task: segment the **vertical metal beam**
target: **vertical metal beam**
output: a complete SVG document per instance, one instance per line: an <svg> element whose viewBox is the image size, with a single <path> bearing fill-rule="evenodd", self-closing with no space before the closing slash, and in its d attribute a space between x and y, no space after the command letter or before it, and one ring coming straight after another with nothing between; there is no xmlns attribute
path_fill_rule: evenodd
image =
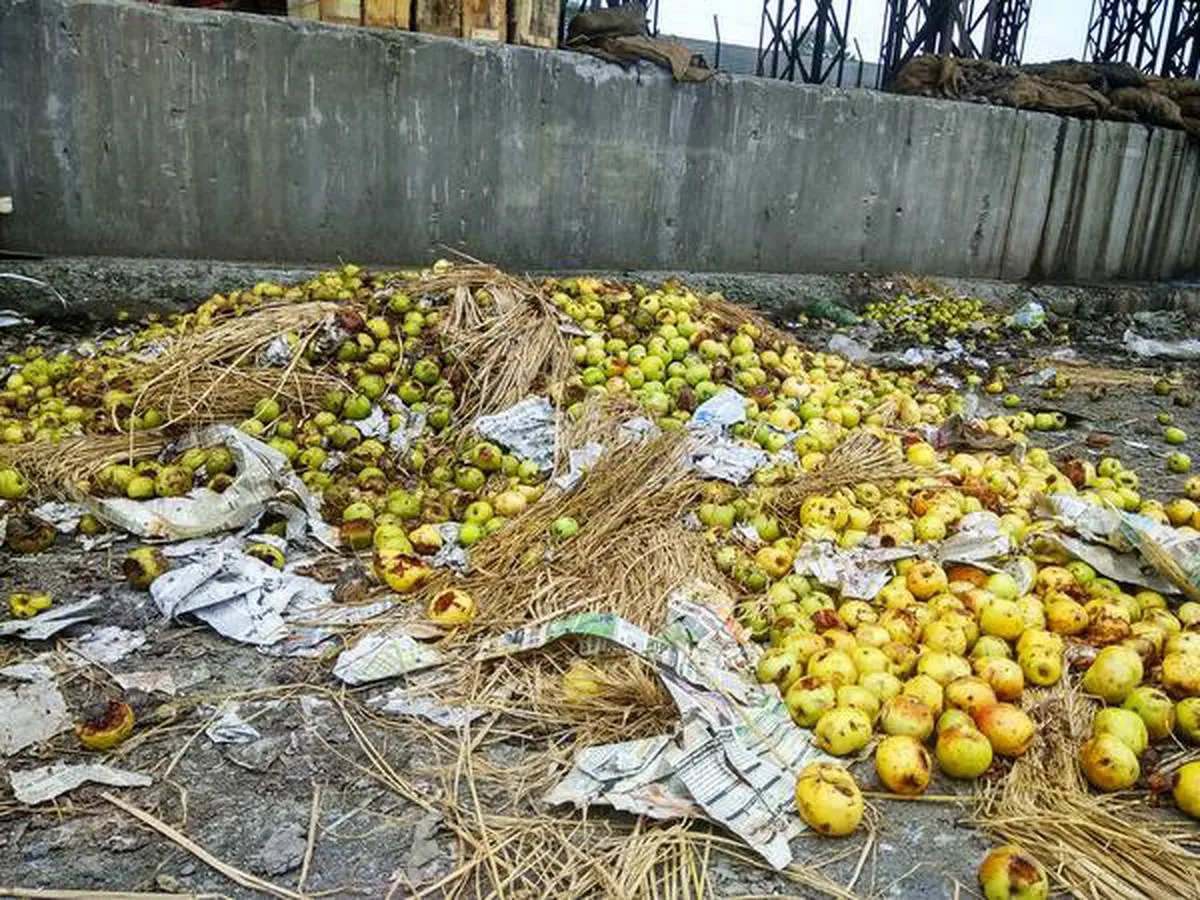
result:
<svg viewBox="0 0 1200 900"><path fill-rule="evenodd" d="M1200 78L1200 0L1173 0L1164 36L1161 74L1167 77L1177 77Z"/></svg>
<svg viewBox="0 0 1200 900"><path fill-rule="evenodd" d="M1089 24L1085 54L1095 62L1123 62L1148 72L1157 71L1161 62L1168 4L1166 0L1095 0Z"/></svg>
<svg viewBox="0 0 1200 900"><path fill-rule="evenodd" d="M851 0L813 0L811 10L800 0L763 0L760 32L757 74L794 81L798 79L807 83L841 82L849 44L847 32L852 4Z"/></svg>
<svg viewBox="0 0 1200 900"><path fill-rule="evenodd" d="M884 84L914 57L927 53L947 54L965 58L984 58L1007 64L1020 63L1028 28L1031 0L886 0L884 32L881 43L881 72Z"/></svg>

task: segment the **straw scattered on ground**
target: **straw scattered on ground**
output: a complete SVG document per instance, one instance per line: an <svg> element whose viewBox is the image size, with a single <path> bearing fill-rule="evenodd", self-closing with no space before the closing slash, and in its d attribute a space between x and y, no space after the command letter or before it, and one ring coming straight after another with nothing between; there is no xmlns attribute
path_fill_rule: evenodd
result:
<svg viewBox="0 0 1200 900"><path fill-rule="evenodd" d="M1066 679L1038 695L1029 711L1038 724L1038 736L1032 749L1017 761L1006 778L985 788L978 796L972 823L1008 843L1018 844L1040 861L1060 888L1082 898L1145 898L1150 885L1157 896L1200 897L1200 837L1190 825L1152 815L1144 794L1101 795L1090 791L1077 764L1078 747L1088 736L1095 707Z"/></svg>

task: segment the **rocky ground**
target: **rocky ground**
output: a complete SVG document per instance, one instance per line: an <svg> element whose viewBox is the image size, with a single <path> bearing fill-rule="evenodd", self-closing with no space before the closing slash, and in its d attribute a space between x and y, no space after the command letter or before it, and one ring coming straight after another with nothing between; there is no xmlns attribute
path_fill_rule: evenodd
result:
<svg viewBox="0 0 1200 900"><path fill-rule="evenodd" d="M454 739L432 741L425 730L368 711L361 692L339 686L323 662L270 657L197 625L163 621L147 594L125 587L119 570L126 543L85 554L66 537L48 555L0 557L0 596L20 587L47 590L61 601L97 593L105 599L97 623L74 628L57 642L0 642L0 666L50 653L71 712L81 716L114 694L115 677L130 673L164 673L156 691L127 690L140 722L136 736L110 755L110 764L152 776L153 786L131 789L81 788L52 803L29 809L14 802L5 780L0 792L0 896L36 889L115 890L190 894L365 897L443 895L439 883L462 863L462 849L440 806L455 765ZM1153 382L1166 374L1182 386L1200 387L1198 364L1132 359L1120 343L1125 324L1170 340L1187 336L1182 316L1072 320L1069 339L1001 342L983 349L991 365L1004 364L1012 374L1009 391L1021 395L1026 408L1052 408L1070 414L1069 430L1039 433L1034 440L1059 454L1118 455L1142 474L1144 493L1167 500L1182 482L1163 468L1167 449L1155 413L1168 410L1185 430L1200 437L1200 407L1175 405L1173 397L1155 394ZM872 798L875 827L841 843L806 836L793 845L799 862L821 863L822 874L851 893L866 896L970 897L975 890L975 867L991 842L965 824L971 793L939 777L925 799L913 802ZM701 885L716 896L816 896L815 888L719 853L706 860ZM500 735L488 737L488 753L501 777L480 780L473 807L500 813L512 791L502 772L520 779L522 756L537 749ZM71 641L101 625L123 629L141 644L120 659L91 664L72 656ZM271 883L266 889L238 884L169 837L102 797L106 791L146 812L228 865ZM1046 357L1066 351L1079 369L1061 395L1046 399L1019 374L1044 371ZM58 760L81 762L85 755L69 731L0 764L17 769ZM231 710L249 726L234 743L215 727ZM832 335L829 327L809 324L800 337L822 347ZM627 826L634 821L606 809L589 815ZM868 790L875 777L869 762L855 770ZM533 896L531 887L512 884L513 896ZM0 342L27 341L28 335L9 335Z"/></svg>

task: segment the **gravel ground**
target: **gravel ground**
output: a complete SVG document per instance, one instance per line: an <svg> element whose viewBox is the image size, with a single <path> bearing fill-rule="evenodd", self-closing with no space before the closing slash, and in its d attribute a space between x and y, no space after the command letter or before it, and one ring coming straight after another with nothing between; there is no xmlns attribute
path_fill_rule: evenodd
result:
<svg viewBox="0 0 1200 900"><path fill-rule="evenodd" d="M83 666L59 681L72 711L81 716L108 697L113 673L168 670L176 681L176 696L131 692L143 728L112 760L117 765L154 775L153 787L114 792L175 827L220 859L292 890L338 897L382 897L391 885L433 885L455 866L455 840L439 816L382 783L364 749L364 741L415 787L420 798L436 799L443 786L437 770L448 762L412 728L363 716L358 694L340 694L326 664L269 657L197 626L163 623L147 595L120 585L122 545L85 555L64 537L48 555L5 558L0 570L0 593L31 586L50 591L61 600L94 592L104 595L103 623L142 632L147 642L126 658L105 667ZM263 895L233 883L103 799L99 788L84 787L53 804L29 810L13 803L4 778L0 802L0 895L11 887L215 893L238 898ZM962 823L969 805L963 786L937 779L929 793L963 795L963 803L874 801L879 823L870 847L862 834L835 846L842 858L824 867L825 875L865 896L968 897L975 888L975 868L990 841ZM1169 409L1188 432L1200 435L1200 409L1177 407L1144 384L1116 386L1099 397L1076 385L1054 400L1042 400L1035 389L1013 386L1030 408L1051 407L1071 413L1075 424L1068 431L1037 435L1038 444L1096 459L1096 435L1108 435L1112 451L1143 474L1144 493L1165 499L1178 489L1181 477L1166 475L1155 412ZM716 896L813 896L808 890L754 866L715 856L708 869L709 885ZM1133 370L1118 342L1125 322L1117 318L1075 321L1072 345L1081 361ZM217 744L202 733L218 707L232 697L260 736L243 744ZM1063 347L1014 343L989 347L988 356L1015 371L1037 368L1032 359ZM69 733L8 761L14 768L82 757ZM191 283L189 296L222 288L228 270L194 281L197 270L189 264L158 282L176 285L160 295L182 303L181 285ZM7 643L0 644L0 665L41 652L64 653L64 646ZM813 863L830 856L831 841L806 837L795 842L796 860ZM1142 318L1140 329L1178 338L1188 330L1180 319ZM1141 369L1196 385L1200 368L1195 363ZM778 310L780 294L753 292L741 281L729 293ZM270 269L239 268L234 283L282 275ZM817 346L828 340L829 331L812 327L801 336ZM855 770L865 788L875 776L869 761ZM496 751L516 763L523 750L511 744ZM357 736L341 709L350 709L363 729ZM141 276L111 285L114 290L132 289ZM593 810L593 815L620 821L619 814ZM501 798L484 791L482 805Z"/></svg>

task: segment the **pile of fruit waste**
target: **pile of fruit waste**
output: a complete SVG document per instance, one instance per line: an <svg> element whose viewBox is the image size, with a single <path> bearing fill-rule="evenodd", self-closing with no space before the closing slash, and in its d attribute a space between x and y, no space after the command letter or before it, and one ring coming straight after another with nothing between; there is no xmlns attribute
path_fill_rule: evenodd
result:
<svg viewBox="0 0 1200 900"><path fill-rule="evenodd" d="M239 474L233 453L219 445L173 449L173 440L202 424L224 420L278 452L315 496L347 553L371 554L379 587L420 600L434 625L469 628L482 611L470 592L435 580L431 560L447 539L441 525L457 523L456 542L469 552L486 546L556 489L546 467L472 431L472 422L530 395L546 396L565 422L582 419L596 403L620 404L666 432L685 432L696 410L730 388L741 394L744 410L729 435L768 458L744 484L705 480L689 513L737 604L737 623L761 648L756 677L777 687L792 718L829 755L849 758L873 748L878 779L895 795L920 796L937 768L954 780L995 778L1035 743L1039 726L1022 707L1030 693L1072 678L1097 703L1092 735L1078 750L1078 764L1097 792L1124 791L1152 782L1185 813L1200 818L1200 762L1188 762L1163 780L1152 748L1170 741L1200 746L1200 605L1106 577L1038 538L1057 526L1038 511L1045 496L1061 494L1146 517L1187 535L1200 528L1200 477L1161 501L1141 495L1138 475L1112 456L1093 463L1028 446L1027 435L1044 424L1025 411L971 423L977 433L1010 441L1012 452L935 448L935 430L966 408L963 397L926 371L885 371L816 350L729 302L671 281L655 287L587 277L518 281L493 270L440 263L426 271L370 272L350 264L292 286L265 283L210 298L194 309L59 349L31 346L7 356L0 400L0 498L8 503L7 551L40 553L57 539L31 512L43 499L162 498L228 490ZM872 599L853 599L795 570L797 555L814 543L839 548L916 548ZM860 826L864 799L847 768L821 762L797 775L797 810L807 825L826 835L846 835ZM955 535L964 519L989 522L1011 542L1004 566L936 562L925 550ZM889 330L925 340L929 328L955 334L981 307L967 300L933 311L915 302L867 307ZM986 896L1045 896L1046 874L1018 850L1004 847L982 872ZM867 436L895 458L882 479L868 467L852 479L822 479L845 442ZM130 580L144 588L169 565L159 552L140 547L126 561ZM549 524L549 539L563 547L587 532L587 517L559 516ZM12 617L35 617L51 606L49 597L26 591L9 599ZM273 566L285 566L283 551L262 542L247 549ZM393 438L415 415L421 427L397 452ZM112 526L91 513L78 526L90 536ZM1002 327L990 317L981 335Z"/></svg>

